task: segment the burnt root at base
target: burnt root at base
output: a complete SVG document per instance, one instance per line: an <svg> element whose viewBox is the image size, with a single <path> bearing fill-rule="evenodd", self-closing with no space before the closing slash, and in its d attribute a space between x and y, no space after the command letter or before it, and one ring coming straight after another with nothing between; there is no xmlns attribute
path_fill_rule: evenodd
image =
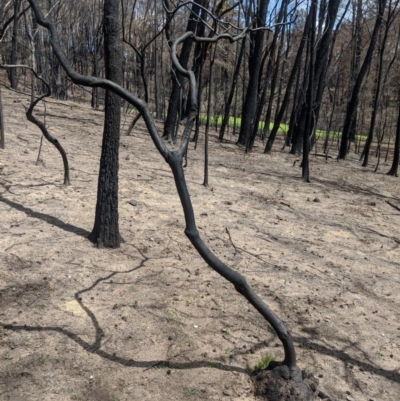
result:
<svg viewBox="0 0 400 401"><path fill-rule="evenodd" d="M280 365L267 370L260 371L254 374L252 379L255 387L255 395L261 399L259 400L272 401L314 401L317 388L317 384L307 378L303 381L303 375L300 369L296 367L290 368L285 365Z"/></svg>

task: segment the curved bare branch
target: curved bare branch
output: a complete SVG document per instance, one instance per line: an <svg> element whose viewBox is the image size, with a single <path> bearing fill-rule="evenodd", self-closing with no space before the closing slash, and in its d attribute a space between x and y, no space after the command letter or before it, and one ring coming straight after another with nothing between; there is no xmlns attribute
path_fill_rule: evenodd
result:
<svg viewBox="0 0 400 401"><path fill-rule="evenodd" d="M47 97L51 96L51 90L49 85L44 79L40 77L34 69L28 66L24 65L1 65L0 68L22 68L30 70L36 78L43 82L47 90L47 91L32 102L26 112L27 119L38 127L41 131L46 140L54 145L61 155L63 161L64 169L64 185L70 185L69 166L68 159L65 151L60 142L49 133L45 125L38 119L33 115L33 110L36 105L42 100Z"/></svg>

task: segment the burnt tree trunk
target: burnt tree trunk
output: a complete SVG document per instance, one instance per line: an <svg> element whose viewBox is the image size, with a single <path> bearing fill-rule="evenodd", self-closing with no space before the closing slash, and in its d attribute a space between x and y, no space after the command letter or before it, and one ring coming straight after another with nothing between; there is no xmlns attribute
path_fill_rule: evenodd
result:
<svg viewBox="0 0 400 401"><path fill-rule="evenodd" d="M360 69L361 57L362 49L363 27L362 29L363 12L362 8L363 4L363 0L357 0L353 6L353 24L354 28L353 35L353 47L352 51L351 72L351 76L349 89L350 97L357 78L357 75ZM357 110L356 110L349 129L349 141L354 143L355 138L357 115Z"/></svg>
<svg viewBox="0 0 400 401"><path fill-rule="evenodd" d="M318 46L316 50L316 56L313 65L309 65L314 69L313 77L310 83L313 87L313 106L312 122L308 127L307 135L310 139L310 151L315 141L314 131L318 123L319 113L323 95L325 89L327 72L330 64L330 54L331 46L333 46L333 28L338 29L337 16L340 0L330 0L326 10L326 19L323 23L324 28L324 32L320 40L318 40ZM300 114L299 118L305 121L308 117L308 111ZM297 126L301 127L306 124L300 121Z"/></svg>
<svg viewBox="0 0 400 401"><path fill-rule="evenodd" d="M171 75L173 82L172 90L169 101L167 116L164 126L163 138L170 140L173 138L180 108L181 98L181 89L185 80L178 71L172 71ZM198 18L200 11L199 5L203 4L202 0L198 0L193 2L190 16L188 22L186 32L195 32L198 22ZM190 37L183 43L179 59L179 61L183 68L187 68L193 41Z"/></svg>
<svg viewBox="0 0 400 401"><path fill-rule="evenodd" d="M5 138L4 127L3 108L2 104L1 87L0 90L0 147L1 149L5 149Z"/></svg>
<svg viewBox="0 0 400 401"><path fill-rule="evenodd" d="M96 8L94 2L92 8L92 13L91 17L92 19L91 23L92 45L91 43L92 51L91 49L92 57L92 75L97 78L99 73L98 62L98 48L99 42L97 33L98 29L95 25L96 15ZM92 88L91 106L94 110L99 108L99 92L97 87Z"/></svg>
<svg viewBox="0 0 400 401"><path fill-rule="evenodd" d="M264 153L270 153L277 134L279 128L281 123L286 109L289 103L291 92L292 87L296 78L301 67L301 61L302 55L304 48L308 35L309 28L311 21L311 13L308 14L305 24L302 38L299 46L297 52L296 56L288 81L285 94L282 103L278 112L272 129L265 148Z"/></svg>
<svg viewBox="0 0 400 401"><path fill-rule="evenodd" d="M365 144L363 154L364 158L362 166L367 168L370 150L372 143L378 111L380 107L381 95L381 87L385 86L388 74L395 60L397 54L397 50L394 54L390 62L386 72L386 76L384 82L382 83L384 59L384 52L385 54L387 40L389 36L389 30L398 12L395 11L397 7L393 7L390 0L388 15L384 25L384 30L382 42L380 43L378 52L379 56L377 62L377 74L375 91L371 115L371 121L367 140Z"/></svg>
<svg viewBox="0 0 400 401"><path fill-rule="evenodd" d="M242 61L244 57L246 44L246 39L243 39L240 44L240 49L237 56L236 63L233 75L229 93L224 109L224 114L220 129L219 138L218 136L219 141L222 141L224 137L226 128L229 122L230 115L230 111L233 99L234 94L237 93L237 82L239 77L241 66ZM248 23L248 18L249 12L246 18L246 26ZM239 13L238 19L240 16L240 10Z"/></svg>
<svg viewBox="0 0 400 401"><path fill-rule="evenodd" d="M116 248L120 246L121 238L119 232L118 209L118 185L119 155L120 123L121 105L120 97L106 89L105 100L105 110L103 139L98 182L98 188L94 227L88 238L99 247L103 247ZM119 36L119 0L104 0L104 14L103 19L105 68L106 78L118 84L122 83L122 61Z"/></svg>
<svg viewBox="0 0 400 401"><path fill-rule="evenodd" d="M194 48L193 66L192 68L195 74L196 80L198 82L197 97L197 101L200 106L201 103L202 93L205 86L207 86L203 82L203 69L207 56L208 51L209 43L196 43L195 50ZM197 146L200 131L200 127L201 123L199 114L196 115L195 133L192 140L195 144L195 150ZM204 22L207 18L207 13L206 9L209 5L209 0L205 0L203 3L203 8L200 14L200 19ZM204 37L206 25L203 23L199 23L196 28L197 33L196 35L200 37ZM209 33L212 35L212 32Z"/></svg>
<svg viewBox="0 0 400 401"><path fill-rule="evenodd" d="M157 42L157 37L154 42L154 89L155 107L156 119L160 119L161 118L161 114L159 94L159 70L157 48L158 43ZM157 6L157 0L154 0L153 6L155 15L154 22L154 35L156 36L158 32Z"/></svg>
<svg viewBox="0 0 400 401"><path fill-rule="evenodd" d="M338 159L344 159L347 155L349 139L350 130L354 122L355 114L357 109L362 83L370 65L377 40L379 31L381 26L386 5L386 0L378 0L378 12L366 56L363 62L352 91L351 98L348 104L342 135Z"/></svg>
<svg viewBox="0 0 400 401"><path fill-rule="evenodd" d="M253 145L259 129L259 124L267 93L267 88L271 78L270 87L270 95L265 119L264 132L269 129L269 123L272 111L272 107L279 70L279 51L276 57L276 52L278 45L278 38L281 31L281 27L284 28L281 23L286 14L287 8L287 1L283 1L277 19L277 27L276 25L272 41L267 50L265 56L268 56L268 62L264 80L265 80L259 96L260 99L258 103L254 119L253 130L251 137L247 144L247 150L252 150ZM284 37L284 33L282 31L282 38Z"/></svg>
<svg viewBox="0 0 400 401"><path fill-rule="evenodd" d="M387 174L387 175L398 176L398 168L400 156L400 90L398 98L399 102L398 118L397 123L396 136L395 143L393 160L391 169L390 170Z"/></svg>
<svg viewBox="0 0 400 401"><path fill-rule="evenodd" d="M309 173L309 163L310 141L311 137L309 133L313 131L314 97L315 57L315 44L316 18L317 0L313 0L311 6L312 21L309 34L309 41L308 43L310 59L308 89L307 87L306 100L307 107L306 110L306 116L305 127L303 135L303 149L302 172L302 178L304 182L310 182Z"/></svg>
<svg viewBox="0 0 400 401"><path fill-rule="evenodd" d="M303 76L302 84L301 85L301 89L298 94L298 105L295 111L294 125L295 126L291 127L292 131L292 138L291 140L292 144L290 154L300 156L302 151L303 145L303 140L305 127L306 123L305 119L301 118L302 115L307 113L306 93L309 85L309 73L311 61L310 57L310 53L308 44L309 38L307 44L307 49L305 57ZM312 15L311 9L309 14Z"/></svg>
<svg viewBox="0 0 400 401"><path fill-rule="evenodd" d="M248 65L249 75L249 80L244 102L242 113L241 127L237 144L246 147L251 138L255 121L257 107L257 103L259 84L260 71L262 63L262 57L264 41L264 30L266 17L269 1L267 0L260 0L256 18L256 28L262 28L251 32L250 37L251 48Z"/></svg>
<svg viewBox="0 0 400 401"><path fill-rule="evenodd" d="M17 65L18 38L18 26L19 12L21 0L14 0L14 16L12 36L12 43L10 61L10 65ZM18 85L17 74L15 67L9 70L9 75L11 88L16 90Z"/></svg>
<svg viewBox="0 0 400 401"><path fill-rule="evenodd" d="M280 60L283 48L285 45L285 40L288 40L286 36L286 26L283 24L279 47L277 53L277 59L276 64L274 68L273 76L271 82L271 86L268 104L266 113L264 121L264 125L263 134L265 138L270 131L270 126L272 113L272 109L275 97L275 88L279 77L280 80L277 99L276 102L276 109L278 110L279 106L282 87L282 83L284 75L285 63L286 65L284 58L281 63ZM287 0L283 6L284 8L282 12L283 13L282 18L286 18L287 8L288 3ZM280 32L279 26L276 27L276 32ZM271 56L269 63L273 62L272 61ZM277 22L280 23L281 19ZM272 48L271 51L272 54Z"/></svg>

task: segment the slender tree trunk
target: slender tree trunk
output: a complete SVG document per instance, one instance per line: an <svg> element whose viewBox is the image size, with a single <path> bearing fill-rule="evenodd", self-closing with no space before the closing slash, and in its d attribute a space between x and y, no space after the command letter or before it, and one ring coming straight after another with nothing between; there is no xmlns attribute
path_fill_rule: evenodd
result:
<svg viewBox="0 0 400 401"><path fill-rule="evenodd" d="M277 98L275 105L276 109L276 117L280 105L282 90L282 85L284 80L286 61L283 59L281 63L279 62L281 58L282 50L285 45L285 42L288 41L286 34L285 24L282 28L280 43L277 54L278 56L273 77L271 83L271 87L267 110L264 121L264 128L263 133L265 138L269 132L270 134L270 128L272 112L272 109L275 97L275 87L279 75L280 79ZM286 54L285 58L287 58L287 54L289 48L289 44L286 51L282 53ZM287 4L284 12L286 15Z"/></svg>
<svg viewBox="0 0 400 401"><path fill-rule="evenodd" d="M287 105L288 107L292 87L301 65L301 61L302 55L306 42L311 21L311 12L307 17L302 37L288 81L285 94L281 105L269 137L265 148L264 153L270 153L277 134L279 128L283 118Z"/></svg>
<svg viewBox="0 0 400 401"><path fill-rule="evenodd" d="M384 35L379 47L379 56L377 60L377 71L376 86L371 114L371 118L368 136L363 152L364 158L362 166L367 168L369 155L374 133L377 115L380 106L381 92L381 87L385 86L389 72L396 58L398 47L398 42L391 61L387 69L383 83L382 82L384 59L385 50L390 28L398 12L396 12L396 7L398 4L398 0L392 9L392 3L390 0L389 5L389 9L387 19L384 26Z"/></svg>
<svg viewBox="0 0 400 401"><path fill-rule="evenodd" d="M282 38L280 46L280 51L279 49L278 54L282 54L284 58L282 61L280 71L279 85L278 89L277 98L275 106L275 114L274 119L277 117L278 111L281 104L282 90L284 82L284 78L286 75L286 68L287 64L286 61L288 57L290 49L289 42L290 44L290 35L287 35L287 32L284 26L282 33ZM265 128L270 132L270 126L271 122L270 118L268 124L269 125L265 124ZM283 51L284 46L287 48ZM269 100L272 101L272 99Z"/></svg>
<svg viewBox="0 0 400 401"><path fill-rule="evenodd" d="M326 21L323 22L324 30L322 36L317 42L319 46L315 46L314 54L316 54L315 61L312 61L313 65L308 67L314 69L313 75L313 79L308 81L313 87L313 105L312 122L307 129L312 129L316 127L318 122L319 113L326 82L326 78L330 60L330 49L333 44L333 29L337 23L337 16L340 0L329 0L328 5L321 5L323 14L326 14ZM308 136L310 139L310 150L315 142L315 138L313 130L303 134L306 124L306 120L308 117L309 104L304 103L296 123L295 134L295 146L291 153L298 154L301 144L302 138ZM321 23L322 16L318 19Z"/></svg>
<svg viewBox="0 0 400 401"><path fill-rule="evenodd" d="M199 109L195 119L195 133L193 139L195 143L194 149L197 149L197 146L199 137L201 121L200 120L200 116L202 108L201 107L201 98L203 83L203 65L202 63L199 67L197 80L198 84L197 100Z"/></svg>
<svg viewBox="0 0 400 401"><path fill-rule="evenodd" d="M301 73L300 68L297 73L296 84L296 85L294 90L293 99L291 110L288 129L285 139L285 146L290 147L292 142L293 130L294 127L296 122L298 103L298 99L302 98L299 94L300 90L300 79ZM278 115L275 119L276 122L278 118ZM275 125L274 123L274 128L272 129L275 129Z"/></svg>
<svg viewBox="0 0 400 401"><path fill-rule="evenodd" d="M246 148L253 132L253 128L256 123L255 119L256 115L260 71L262 62L262 58L264 43L264 29L258 29L250 35L251 47L248 68L249 66L249 79L242 114L241 127L237 144ZM258 10L256 18L256 27L261 28L265 27L266 16L269 2L269 0L260 0L258 6Z"/></svg>
<svg viewBox="0 0 400 401"><path fill-rule="evenodd" d="M300 89L298 99L297 101L298 105L296 109L295 123L293 127L292 138L292 144L290 154L300 156L303 146L303 140L306 121L302 116L307 114L307 109L308 107L306 97L307 89L309 84L310 70L310 55L309 46L307 46L307 49L304 66L304 70L302 86L301 91ZM312 14L310 9L310 15Z"/></svg>
<svg viewBox="0 0 400 401"><path fill-rule="evenodd" d="M89 236L89 239L100 247L106 247L115 248L120 246L121 238L119 232L118 209L118 186L119 152L121 101L119 96L106 89L105 100L105 116L102 149L99 174L97 200L94 226L93 230ZM105 68L106 78L118 84L122 83L122 64L121 49L119 35L119 8L120 0L104 0L104 14L103 19L105 63Z"/></svg>
<svg viewBox="0 0 400 401"><path fill-rule="evenodd" d="M98 109L99 107L99 100L98 89L97 87L93 87L92 90L91 107L95 109ZM93 58L93 67L92 76L97 77L98 75L97 55L94 51Z"/></svg>
<svg viewBox="0 0 400 401"><path fill-rule="evenodd" d="M170 140L173 138L177 122L181 99L181 90L185 81L178 71L172 71L171 74L173 84L168 107L167 117L164 126L163 138ZM195 32L198 20L200 9L199 5L202 5L202 0L198 0L193 2L191 11L186 31ZM187 68L193 41L191 38L187 38L183 44L179 58L179 62L183 68Z"/></svg>
<svg viewBox="0 0 400 401"><path fill-rule="evenodd" d="M394 149L394 153L393 160L391 168L387 174L388 175L394 176L398 177L398 170L400 155L400 90L399 93L398 99L399 103L398 118L397 123L396 136Z"/></svg>
<svg viewBox="0 0 400 401"><path fill-rule="evenodd" d="M317 0L312 0L311 9L310 11L312 15L312 21L310 29L308 46L309 48L309 57L310 61L308 86L306 96L306 105L307 103L306 114L307 112L303 141L303 149L302 172L302 177L304 182L310 182L309 173L309 158L311 133L313 132L314 128L312 125L314 124L314 89L315 53L315 42L316 20Z"/></svg>
<svg viewBox="0 0 400 401"><path fill-rule="evenodd" d="M354 41L352 50L351 71L350 73L351 77L349 84L349 94L350 92L349 100L350 100L353 89L355 85L360 68L362 48L363 28L362 30L363 9L362 11L363 0L356 0L353 4L353 24L354 28L353 35ZM355 142L356 128L358 116L357 117L358 110L356 109L352 120L349 129L349 142Z"/></svg>
<svg viewBox="0 0 400 401"><path fill-rule="evenodd" d="M5 149L5 139L4 124L3 109L1 91L1 87L0 90L0 147L1 149Z"/></svg>
<svg viewBox="0 0 400 401"><path fill-rule="evenodd" d="M368 69L370 65L381 25L386 5L386 0L378 0L378 11L368 50L356 80L347 109L342 135L338 159L343 159L347 156L350 129L352 126L357 108L359 99L359 95L361 91L361 86Z"/></svg>
<svg viewBox="0 0 400 401"><path fill-rule="evenodd" d="M210 123L211 115L210 117L211 107L212 81L213 77L213 66L215 58L215 45L211 50L212 55L210 56L209 75L209 80L207 106L207 116L205 132L205 148L204 171L204 180L203 185L207 187L209 185L208 162L208 153L209 131Z"/></svg>
<svg viewBox="0 0 400 401"><path fill-rule="evenodd" d="M268 59L267 70L265 74L265 81L261 91L261 95L257 105L257 108L254 119L253 132L247 144L247 150L252 150L253 145L258 132L260 120L266 97L268 84L270 80L271 75L274 71L271 81L270 88L270 95L266 115L264 129L269 131L269 122L271 117L273 100L275 96L275 90L279 68L279 51L278 53L278 57L276 57L276 50L278 42L279 33L281 32L281 23L286 13L287 1L285 0L282 3L277 20L277 24L272 41L267 51L268 53ZM282 32L282 38L284 35ZM274 64L276 65L274 69Z"/></svg>
<svg viewBox="0 0 400 401"><path fill-rule="evenodd" d="M92 32L92 68L93 68L92 72L92 76L98 77L98 62L97 55L98 51L97 47L98 43L96 32L95 19L96 21L96 8L95 1L93 1L92 8L92 14L91 16L92 20L92 24L91 28ZM91 107L95 109L99 109L99 96L97 87L93 87L92 92Z"/></svg>
<svg viewBox="0 0 400 401"><path fill-rule="evenodd" d="M14 0L14 16L12 36L12 42L10 62L11 65L17 65L18 40L18 26L19 12L21 0ZM16 90L18 86L17 72L15 68L11 68L9 71L9 75L11 88Z"/></svg>
<svg viewBox="0 0 400 401"><path fill-rule="evenodd" d="M199 106L199 111L196 116L195 133L193 139L191 140L195 142L195 150L197 147L199 136L201 122L200 118L201 108L201 101L203 89L205 85L203 85L203 69L204 65L207 55L208 43L197 43L195 47L194 54L194 60L192 69L195 75L197 84L197 103ZM197 36L204 37L205 33L205 24L201 23L197 25ZM201 8L200 17L203 21L207 19L207 13L205 8ZM208 6L209 0L203 1L203 6Z"/></svg>
<svg viewBox="0 0 400 401"><path fill-rule="evenodd" d="M40 37L38 33L39 28L36 19L35 15L32 11L31 15L32 17L32 46L34 50L34 54L32 56L32 64L40 77L43 72L43 60ZM39 94L42 94L46 90L42 81L38 81L36 87L36 89Z"/></svg>
<svg viewBox="0 0 400 401"><path fill-rule="evenodd" d="M373 103L371 113L371 119L368 134L367 140L366 140L362 154L361 159L363 159L362 167L368 167L369 155L371 146L373 139L375 128L377 114L380 104L381 80L382 76L383 60L383 49L384 43L382 43L381 48L379 52L380 54L378 60L377 72L376 83L374 93Z"/></svg>
<svg viewBox="0 0 400 401"><path fill-rule="evenodd" d="M59 62L57 58L49 48L48 58L50 66L50 77L48 82L50 83L52 94L52 96L58 99L59 98L58 83L57 85L59 70ZM53 1L52 0L48 0L48 11L52 10L53 5Z"/></svg>
<svg viewBox="0 0 400 401"><path fill-rule="evenodd" d="M237 83L240 71L242 60L244 56L245 44L245 39L243 39L240 44L240 51L238 55L233 76L229 94L226 103L225 102L224 114L222 122L220 129L219 138L218 136L219 141L222 141L224 137L226 127L228 124L230 116L230 110L234 94L237 89Z"/></svg>
<svg viewBox="0 0 400 401"><path fill-rule="evenodd" d="M321 38L318 42L319 44L316 53L313 80L314 89L313 90L315 98L314 102L315 102L314 114L313 118L314 120L313 124L316 128L318 122L319 114L326 83L326 79L331 59L331 50L334 45L335 37L333 34L333 28L339 29L337 22L337 16L339 8L340 0L329 0L328 6L326 12L326 21L324 25L324 32Z"/></svg>
<svg viewBox="0 0 400 401"><path fill-rule="evenodd" d="M339 83L339 79L340 75L338 71L337 74L334 93L332 99L331 97L331 102L332 106L331 107L329 120L326 131L326 135L323 148L323 152L327 155L328 155L328 151L329 137L332 125L333 119L334 114L335 114L337 98L337 95Z"/></svg>
<svg viewBox="0 0 400 401"><path fill-rule="evenodd" d="M154 44L154 87L155 107L156 119L160 119L161 117L160 107L159 90L159 71L157 51L157 39L155 39ZM157 3L157 0L154 0L154 10L155 18L154 29L155 35L157 35L158 29Z"/></svg>

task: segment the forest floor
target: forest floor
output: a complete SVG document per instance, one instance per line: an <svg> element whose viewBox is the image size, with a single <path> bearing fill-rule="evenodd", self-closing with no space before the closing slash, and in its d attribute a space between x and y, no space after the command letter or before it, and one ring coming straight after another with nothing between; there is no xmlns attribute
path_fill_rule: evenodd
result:
<svg viewBox="0 0 400 401"><path fill-rule="evenodd" d="M2 89L7 145L0 153L0 401L69 400L111 401L150 400L254 400L251 370L266 353L280 359L283 353L280 342L257 312L201 259L185 237L183 215L169 167L159 155L140 121L131 136L122 136L120 154L120 231L125 241L119 250L96 249L86 238L93 225L102 130L103 113L72 102L47 100L46 125L67 151L71 169L71 186L62 186L62 157L49 143L44 142L40 162L36 164L41 132L25 118L23 104L27 105L29 96ZM356 155L343 162L311 156L311 184L302 183L299 162L276 146L272 155L263 155L262 143L248 156L235 146L229 134L227 143L219 144L213 131L210 146L210 187L203 187L203 142L195 152L190 144L187 179L201 235L214 252L230 266L245 276L258 295L286 322L293 335L300 368L318 378L320 387L337 400L399 401L400 395L400 212L390 205L400 206L400 179L385 175L390 166L382 162L378 174L359 166ZM39 107L35 115L43 117L43 107ZM124 130L133 116L126 116Z"/></svg>

